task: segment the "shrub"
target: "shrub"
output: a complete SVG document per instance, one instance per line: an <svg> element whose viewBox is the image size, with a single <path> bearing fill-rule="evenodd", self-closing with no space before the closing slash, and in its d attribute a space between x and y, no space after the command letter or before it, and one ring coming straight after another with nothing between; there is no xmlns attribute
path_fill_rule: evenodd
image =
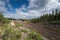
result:
<svg viewBox="0 0 60 40"><path fill-rule="evenodd" d="M0 24L10 23L9 22L9 20L8 19L4 17L2 13L0 13Z"/></svg>
<svg viewBox="0 0 60 40"><path fill-rule="evenodd" d="M30 40L43 40L40 35L41 34L39 34L35 32L32 32L28 35L29 37L25 39L28 40L26 39Z"/></svg>
<svg viewBox="0 0 60 40"><path fill-rule="evenodd" d="M19 40L21 37L21 32L17 30L16 30L12 27L8 26L10 27L6 27L3 33L2 38L4 40Z"/></svg>
<svg viewBox="0 0 60 40"><path fill-rule="evenodd" d="M21 32L23 32L27 33L27 30L23 30L22 28Z"/></svg>

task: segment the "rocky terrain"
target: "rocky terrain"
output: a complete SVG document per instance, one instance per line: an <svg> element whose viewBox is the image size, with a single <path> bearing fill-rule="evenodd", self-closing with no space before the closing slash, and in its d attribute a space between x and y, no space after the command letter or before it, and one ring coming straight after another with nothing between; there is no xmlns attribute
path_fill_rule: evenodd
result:
<svg viewBox="0 0 60 40"><path fill-rule="evenodd" d="M0 25L0 40L43 40L43 39L40 34L29 28L28 29L28 25L27 27L19 23L19 24L14 22L13 20L8 24Z"/></svg>

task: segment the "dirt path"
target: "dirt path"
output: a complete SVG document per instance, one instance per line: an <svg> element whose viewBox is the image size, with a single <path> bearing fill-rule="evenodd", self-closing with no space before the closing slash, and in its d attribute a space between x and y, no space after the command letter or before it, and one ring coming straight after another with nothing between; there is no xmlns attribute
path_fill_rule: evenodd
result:
<svg viewBox="0 0 60 40"><path fill-rule="evenodd" d="M15 26L15 24L13 20L10 22L11 27L12 26Z"/></svg>

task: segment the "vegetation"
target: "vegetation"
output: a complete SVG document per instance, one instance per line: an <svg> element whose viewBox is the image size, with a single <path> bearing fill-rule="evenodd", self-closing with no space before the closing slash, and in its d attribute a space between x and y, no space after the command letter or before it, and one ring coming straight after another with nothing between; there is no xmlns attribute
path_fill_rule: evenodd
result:
<svg viewBox="0 0 60 40"><path fill-rule="evenodd" d="M21 37L21 32L17 30L14 29L14 27L8 26L5 27L7 28L4 27L5 30L1 31L3 32L2 37L3 40L19 40Z"/></svg>
<svg viewBox="0 0 60 40"><path fill-rule="evenodd" d="M24 26L22 24L16 24L16 27Z"/></svg>
<svg viewBox="0 0 60 40"><path fill-rule="evenodd" d="M40 35L40 34L37 33L33 31L33 32L30 33L26 39L27 40L43 40Z"/></svg>
<svg viewBox="0 0 60 40"><path fill-rule="evenodd" d="M49 22L54 21L52 22L58 21L56 22L60 21L60 11L56 9L55 11L52 11L52 13L46 14L42 16L39 18L30 19L32 20L30 21L36 23L39 22Z"/></svg>
<svg viewBox="0 0 60 40"><path fill-rule="evenodd" d="M0 24L1 24L9 23L10 19L9 21L8 19L4 17L2 13L0 13Z"/></svg>
<svg viewBox="0 0 60 40"><path fill-rule="evenodd" d="M28 31L27 30L23 30L22 28L21 32L27 33Z"/></svg>
<svg viewBox="0 0 60 40"><path fill-rule="evenodd" d="M29 31L25 29L23 29L24 26L21 24L17 24L16 22L15 26L11 26L10 21L11 20L13 19L11 18L12 19L8 18L5 18L1 12L0 14L0 36L2 40L21 40L22 36L23 35L26 39L24 40L32 40L30 39L35 40L33 39L38 40L42 40L40 34L35 33L37 34L34 33L36 32ZM25 35L29 37L25 37L23 33L22 35L22 32L28 35ZM28 23L30 22L27 20L23 20ZM15 20L14 18L13 20ZM21 26L22 28L20 28ZM30 34L30 32L31 32L31 33ZM23 37L23 39L24 39L24 38Z"/></svg>
<svg viewBox="0 0 60 40"><path fill-rule="evenodd" d="M21 37L21 32L20 31L15 29L15 27L13 27L9 24L10 20L4 17L2 13L0 13L0 36L2 39L3 40L19 40Z"/></svg>

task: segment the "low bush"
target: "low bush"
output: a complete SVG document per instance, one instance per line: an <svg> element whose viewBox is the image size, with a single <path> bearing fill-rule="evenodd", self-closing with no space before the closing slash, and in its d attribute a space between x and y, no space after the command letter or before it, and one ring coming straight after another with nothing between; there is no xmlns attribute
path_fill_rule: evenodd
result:
<svg viewBox="0 0 60 40"><path fill-rule="evenodd" d="M25 40L43 40L40 35L41 34L39 34L35 32L31 32Z"/></svg>

